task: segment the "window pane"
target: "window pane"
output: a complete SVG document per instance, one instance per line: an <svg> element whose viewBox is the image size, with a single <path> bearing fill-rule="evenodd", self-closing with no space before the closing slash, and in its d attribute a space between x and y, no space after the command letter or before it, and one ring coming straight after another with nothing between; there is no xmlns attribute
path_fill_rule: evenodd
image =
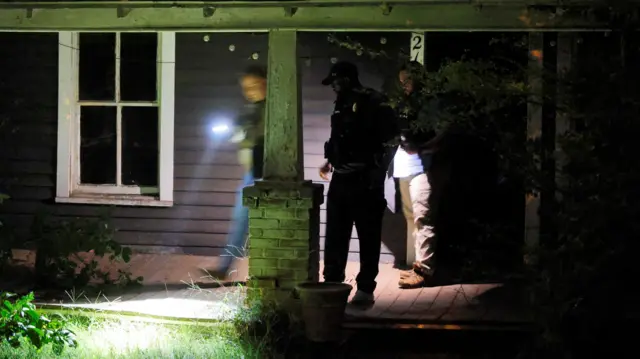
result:
<svg viewBox="0 0 640 359"><path fill-rule="evenodd" d="M106 107L82 106L80 123L81 131L80 170L80 182L84 184L116 184L116 161L117 155L116 122L117 111L116 107Z"/></svg>
<svg viewBox="0 0 640 359"><path fill-rule="evenodd" d="M158 186L159 171L159 148L158 144L159 116L157 107L122 107L122 184L127 185L154 186Z"/></svg>
<svg viewBox="0 0 640 359"><path fill-rule="evenodd" d="M158 35L155 33L121 33L121 53L120 58L121 64L120 73L121 88L121 101L156 101L157 54L157 43Z"/></svg>
<svg viewBox="0 0 640 359"><path fill-rule="evenodd" d="M79 36L79 99L87 101L91 100L98 101L115 101L115 33L81 33Z"/></svg>

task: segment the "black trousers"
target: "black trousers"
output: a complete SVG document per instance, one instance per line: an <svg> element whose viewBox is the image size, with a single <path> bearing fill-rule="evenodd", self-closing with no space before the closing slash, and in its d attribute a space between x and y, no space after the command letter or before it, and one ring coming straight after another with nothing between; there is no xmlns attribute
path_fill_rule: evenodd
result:
<svg viewBox="0 0 640 359"><path fill-rule="evenodd" d="M331 180L327 197L327 211L324 264L324 280L330 282L343 282L345 278L345 271L347 262L352 229L355 224L360 244L360 271L356 279L358 289L364 292L373 293L376 287L376 280L379 270L379 263L381 248L382 221L387 202L384 197L384 187L379 185L373 185L370 176L361 173L347 174L334 173Z"/></svg>

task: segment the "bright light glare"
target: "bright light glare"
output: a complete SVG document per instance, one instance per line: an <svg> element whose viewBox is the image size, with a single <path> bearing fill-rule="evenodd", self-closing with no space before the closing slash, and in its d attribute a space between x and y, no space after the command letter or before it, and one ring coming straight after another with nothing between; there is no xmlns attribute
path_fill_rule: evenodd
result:
<svg viewBox="0 0 640 359"><path fill-rule="evenodd" d="M196 322L181 324L174 324L150 323L138 321L134 318L106 319L96 319L87 323L83 320L78 326L70 322L70 327L76 334L79 345L77 349L69 349L69 358L93 358L97 359L116 358L205 358L245 358L245 350L241 345L240 334L230 322L221 322L215 325L200 326ZM54 358L50 354L46 358Z"/></svg>
<svg viewBox="0 0 640 359"><path fill-rule="evenodd" d="M216 125L212 126L212 132L220 134L221 133L225 133L229 131L229 126L225 124L219 124L221 125Z"/></svg>
<svg viewBox="0 0 640 359"><path fill-rule="evenodd" d="M129 300L96 301L88 303L61 304L65 308L82 308L108 311L114 318L97 318L88 322L84 319L76 324L70 322L71 328L76 334L79 345L77 358L243 358L244 350L237 339L239 335L235 330L231 321L245 308L245 298L244 291L234 288L217 288L213 290L195 289L168 291L162 293L152 292L144 292ZM182 318L182 322L152 323L143 315ZM210 323L204 327L196 324L199 319L217 320L216 324ZM140 317L130 315L117 317L119 311L131 313L141 313Z"/></svg>
<svg viewBox="0 0 640 359"><path fill-rule="evenodd" d="M119 311L135 312L152 315L199 319L228 319L232 318L237 314L239 307L232 299L223 301L219 300L215 301L180 298L160 298L156 299L150 299L119 301L85 304L67 304L66 307L78 307Z"/></svg>

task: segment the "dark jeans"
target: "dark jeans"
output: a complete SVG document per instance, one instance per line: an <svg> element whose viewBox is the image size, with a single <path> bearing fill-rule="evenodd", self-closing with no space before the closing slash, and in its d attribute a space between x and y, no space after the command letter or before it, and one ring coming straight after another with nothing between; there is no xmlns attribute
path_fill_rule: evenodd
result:
<svg viewBox="0 0 640 359"><path fill-rule="evenodd" d="M360 272L356 279L359 290L369 293L373 293L376 287L376 280L379 270L379 263L381 248L382 221L386 204L383 186L371 186L371 180L365 175L359 173L353 174L346 174L334 173L331 180L327 197L327 216L325 246L325 258L324 280L330 282L343 282L345 278L345 271L348 258L349 247L352 230L354 223L358 234L360 245Z"/></svg>

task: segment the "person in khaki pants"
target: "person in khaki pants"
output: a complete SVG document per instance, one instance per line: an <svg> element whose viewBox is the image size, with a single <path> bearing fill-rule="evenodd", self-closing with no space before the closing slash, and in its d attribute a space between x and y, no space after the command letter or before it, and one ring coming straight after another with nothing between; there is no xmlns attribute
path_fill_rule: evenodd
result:
<svg viewBox="0 0 640 359"><path fill-rule="evenodd" d="M400 189L403 213L407 223L407 243L414 242L415 254L415 259L411 270L400 273L399 288L415 288L427 285L432 277L434 270L434 252L435 246L433 228L426 223L426 217L429 210L428 200L430 193L430 186L427 173L430 164L431 154L428 150L418 150L436 136L433 131L416 131L411 124L424 114L424 105L420 94L421 88L418 77L422 65L416 62L412 62L400 69L398 76L404 95L397 110L398 122L401 129L400 145L396 151L388 174L398 179Z"/></svg>
<svg viewBox="0 0 640 359"><path fill-rule="evenodd" d="M403 213L407 221L407 233L413 237L415 249L415 260L412 270L401 272L399 283L399 288L416 288L428 285L434 271L434 253L435 245L433 228L426 223L426 219L429 209L428 201L431 190L427 174L423 173L400 179L401 193L403 204Z"/></svg>

